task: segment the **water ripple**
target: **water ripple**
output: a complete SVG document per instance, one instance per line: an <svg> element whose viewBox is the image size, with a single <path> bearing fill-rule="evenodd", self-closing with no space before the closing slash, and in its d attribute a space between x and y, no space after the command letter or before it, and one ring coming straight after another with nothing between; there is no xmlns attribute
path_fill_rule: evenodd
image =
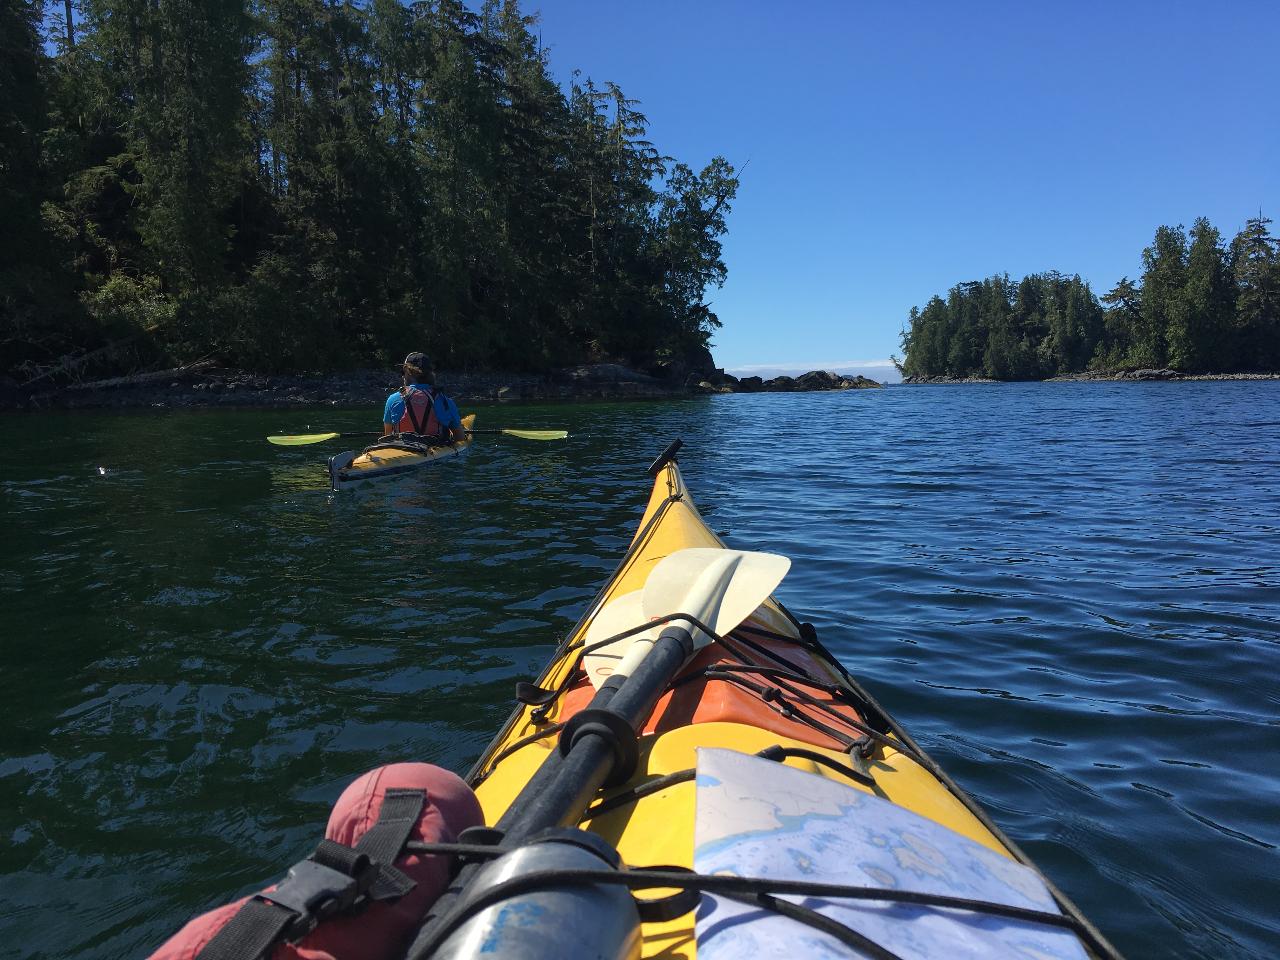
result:
<svg viewBox="0 0 1280 960"><path fill-rule="evenodd" d="M684 469L704 516L735 545L784 552L795 561L781 599L817 625L826 642L1122 949L1134 956L1241 957L1269 955L1280 936L1274 908L1279 822L1280 691L1274 681L1280 634L1280 384L974 385L791 396L748 395L669 403L482 408L483 422L573 429L567 443L485 442L427 476L335 496L325 488L319 448L268 448L265 434L296 431L317 414L273 411L75 416L65 422L81 442L61 444L56 413L33 436L20 418L0 419L0 434L32 454L6 462L0 480L6 535L0 581L11 641L0 646L0 681L11 721L0 730L0 930L34 957L141 955L192 914L271 879L313 846L332 802L350 778L379 763L418 758L465 771L506 715L514 681L532 676L619 558L649 488L642 469L671 436L685 436ZM326 427L361 429L368 411L330 411Z"/></svg>

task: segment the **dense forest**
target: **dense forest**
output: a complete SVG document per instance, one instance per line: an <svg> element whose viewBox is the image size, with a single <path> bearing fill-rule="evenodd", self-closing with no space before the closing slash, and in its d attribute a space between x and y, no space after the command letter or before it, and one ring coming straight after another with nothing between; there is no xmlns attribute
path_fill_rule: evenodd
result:
<svg viewBox="0 0 1280 960"><path fill-rule="evenodd" d="M390 361L414 347L429 350L441 367L530 369L607 358L652 367L667 358L698 355L719 323L703 294L726 278L719 240L738 185L734 168L719 156L699 171L662 155L646 138L646 118L621 90L575 76L565 91L552 79L535 25L514 0L419 0L65 0L58 4L0 0L0 375L19 380L206 358L262 371L333 369Z"/></svg>
<svg viewBox="0 0 1280 960"><path fill-rule="evenodd" d="M912 308L902 339L905 356L899 367L906 377L983 377L1005 380L1039 379L1089 370L1118 371L1146 368L1169 368L1186 372L1280 371L1280 258L1277 241L1267 231L1271 221L1258 215L1226 245L1217 230L1204 218L1197 219L1189 232L1182 227L1161 226L1142 255L1143 273L1136 283L1125 277L1100 299L1079 276L1050 273L1027 276L1017 283L1004 274L952 287L945 299L935 295L923 309Z"/></svg>

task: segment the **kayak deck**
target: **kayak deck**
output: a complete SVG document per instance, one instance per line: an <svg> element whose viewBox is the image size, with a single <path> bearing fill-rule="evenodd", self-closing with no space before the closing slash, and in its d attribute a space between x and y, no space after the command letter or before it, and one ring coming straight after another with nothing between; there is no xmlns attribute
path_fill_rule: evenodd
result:
<svg viewBox="0 0 1280 960"><path fill-rule="evenodd" d="M370 446L357 455L350 451L336 455L329 460L331 487L336 492L366 481L404 474L428 466L436 461L459 455L472 444L472 437L465 440L432 446L400 442L390 439ZM462 427L469 431L474 427L475 413L462 417Z"/></svg>
<svg viewBox="0 0 1280 960"><path fill-rule="evenodd" d="M626 864L693 867L696 749L715 747L764 756L886 799L1022 864L1030 862L823 648L811 626L798 621L771 597L741 626L694 657L663 694L639 735L639 764L627 783L600 791L580 824L613 844ZM591 701L594 690L582 666L583 641L594 618L612 600L643 587L653 566L670 554L689 547L721 548L725 546L700 516L675 462L657 467L653 490L638 530L619 567L538 680L540 690L522 689L524 700L467 777L484 809L487 824L496 824L557 745L562 725ZM695 956L694 915L687 914L674 920L643 924L643 956ZM1073 906L1049 885L1062 910L1088 925Z"/></svg>

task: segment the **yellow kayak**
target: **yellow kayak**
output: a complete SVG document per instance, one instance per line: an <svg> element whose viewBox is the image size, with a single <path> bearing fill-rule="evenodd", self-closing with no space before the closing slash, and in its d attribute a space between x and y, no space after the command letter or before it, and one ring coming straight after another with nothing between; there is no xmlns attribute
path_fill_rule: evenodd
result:
<svg viewBox="0 0 1280 960"><path fill-rule="evenodd" d="M467 777L484 811L493 842L514 850L547 824L578 828L617 850L623 871L656 866L736 877L765 873L781 882L792 867L798 880L864 885L874 877L887 889L957 892L949 873L953 860L975 889L1016 888L1005 902L996 894L965 894L970 900L997 901L995 917L955 919L955 910L879 903L874 911L838 916L847 934L828 931L826 947L873 941L874 949L827 955L822 944L799 945L829 922L769 899L802 919L791 928L758 921L763 910L708 920L708 908L642 912L636 933L608 933L606 901L562 915L546 904L472 904L470 919L460 918L481 866L468 868L432 912L408 956L512 955L500 936L512 918L545 914L542 929L530 919L526 937L566 937L549 955L676 957L749 955L969 956L965 949L926 950L929 935L948 943L966 943L971 930L923 929L930 923L962 923L1017 942L1007 956L1118 956L1106 940L824 648L813 631L768 594L786 559L731 551L702 520L674 459L677 442L650 469L655 483L637 532L614 574L535 683L518 687L519 705ZM658 654L661 616L647 636L637 632L661 610L648 601L664 591L690 590L677 613L692 614L690 598L712 582L705 616L747 617L720 636L706 621L665 618L703 641L676 655L674 674L640 708L617 706ZM583 782L574 757L598 741L610 774ZM736 581L754 579L766 591L741 613L728 616ZM1061 916L1060 927L1012 923L1018 907ZM974 956L1005 956L996 940L975 950ZM633 710L634 730L604 714ZM608 679L629 672L607 702ZM864 849L835 851L866 834ZM915 953L889 947L900 933ZM733 909L732 889L714 909ZM884 867L868 865L891 854Z"/></svg>
<svg viewBox="0 0 1280 960"><path fill-rule="evenodd" d="M884 960L1112 960L1118 953L821 645L813 626L801 622L771 596L792 565L786 556L728 548L702 521L674 459L677 440L649 468L655 484L638 530L615 572L536 682L516 685L517 709L466 778L420 761L392 763L368 771L345 788L313 853L260 893L195 917L158 949L152 960L256 960L306 955L337 960L521 960L683 958L726 960L803 957Z"/></svg>
<svg viewBox="0 0 1280 960"><path fill-rule="evenodd" d="M335 455L328 460L331 487L335 491L346 489L366 481L401 475L429 466L437 461L459 455L471 445L472 439L469 435L466 440L429 446L391 438L369 446L358 454L349 451ZM472 430L476 418L473 413L461 418L463 430Z"/></svg>

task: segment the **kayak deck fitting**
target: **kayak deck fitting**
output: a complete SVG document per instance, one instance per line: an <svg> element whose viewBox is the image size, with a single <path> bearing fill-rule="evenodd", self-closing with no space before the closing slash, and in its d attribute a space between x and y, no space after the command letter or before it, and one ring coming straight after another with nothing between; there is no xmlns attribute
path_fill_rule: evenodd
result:
<svg viewBox="0 0 1280 960"><path fill-rule="evenodd" d="M349 488L366 481L404 474L427 466L439 460L457 456L473 443L470 434L465 440L438 444L430 444L408 441L393 435L384 440L369 446L359 453L348 451L331 456L328 462L331 490L338 491ZM461 419L462 429L470 431L474 426L475 414L468 414Z"/></svg>
<svg viewBox="0 0 1280 960"><path fill-rule="evenodd" d="M700 517L674 458L678 440L649 468L655 482L641 524L619 566L535 683L518 685L516 709L468 775L492 834L484 842L513 841L507 828L528 813L521 807L546 801L584 726L615 745L615 775L578 803L586 808L560 820L607 841L631 870L654 865L685 870L695 867L695 833L708 829L697 805L710 803L717 780L702 770L745 755L774 769L757 786L767 800L773 785L796 780L794 771L824 779L795 781L802 793L846 795L850 789L871 796L856 816L923 818L945 846L953 836L968 855L996 861L995 871L1030 868L1044 895L1043 913L1058 913L1076 951L1051 955L1119 956L1106 940L855 680L824 647L810 624L802 623L770 596L747 619L688 658L634 730L602 731L605 711L588 707L610 668L600 657L649 624L618 621L609 614L639 597L660 562L680 552L730 551ZM639 952L646 957L693 957L702 947L703 925L687 907L676 917L641 913ZM441 929L467 896L464 877L433 910L408 956L462 955ZM807 879L837 884L867 883L865 873L841 870L813 873ZM614 624L622 636L600 638L597 620ZM871 945L866 953L845 952L838 955L899 956ZM810 916L807 927L792 923L789 935L822 926ZM927 869L934 850L927 842L919 850ZM825 941L858 945L860 934ZM738 797L736 805L751 808L753 797ZM811 871L821 857L804 855ZM888 895L889 881L876 885Z"/></svg>

